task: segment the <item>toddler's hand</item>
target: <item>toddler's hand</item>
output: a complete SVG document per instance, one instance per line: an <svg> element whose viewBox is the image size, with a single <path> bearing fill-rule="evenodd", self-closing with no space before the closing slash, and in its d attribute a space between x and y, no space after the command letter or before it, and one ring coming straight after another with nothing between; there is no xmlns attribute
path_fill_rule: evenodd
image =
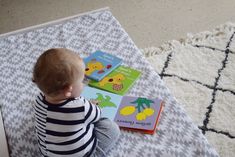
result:
<svg viewBox="0 0 235 157"><path fill-rule="evenodd" d="M90 101L92 104L99 105L100 102L98 100L94 99L90 99Z"/></svg>
<svg viewBox="0 0 235 157"><path fill-rule="evenodd" d="M83 84L88 85L90 81L88 78L84 77L83 82L82 80Z"/></svg>

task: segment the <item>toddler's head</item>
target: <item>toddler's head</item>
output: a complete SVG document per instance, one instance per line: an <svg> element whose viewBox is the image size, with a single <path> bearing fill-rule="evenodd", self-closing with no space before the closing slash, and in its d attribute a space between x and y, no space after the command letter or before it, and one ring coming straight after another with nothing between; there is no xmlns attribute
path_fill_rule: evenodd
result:
<svg viewBox="0 0 235 157"><path fill-rule="evenodd" d="M47 96L52 98L55 97L67 98L72 97L76 97L80 95L83 87L83 83L85 66L82 59L79 56L79 55L67 49L61 48L53 48L55 49L50 49L44 52L38 59L34 67L33 74L33 82L35 82L41 91Z"/></svg>

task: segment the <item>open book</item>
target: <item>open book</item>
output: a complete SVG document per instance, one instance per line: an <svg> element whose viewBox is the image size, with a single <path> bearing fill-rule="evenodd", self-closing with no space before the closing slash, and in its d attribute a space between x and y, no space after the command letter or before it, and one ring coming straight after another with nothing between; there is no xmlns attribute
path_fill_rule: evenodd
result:
<svg viewBox="0 0 235 157"><path fill-rule="evenodd" d="M121 128L127 129L135 131L138 131L149 134L154 134L157 125L159 120L160 115L162 111L164 103L163 101L157 98L152 99L148 98L128 96L122 96L101 90L87 86L84 89L83 93L81 95L87 99L90 99L97 100L102 111L102 117L106 117L110 119L115 121Z"/></svg>

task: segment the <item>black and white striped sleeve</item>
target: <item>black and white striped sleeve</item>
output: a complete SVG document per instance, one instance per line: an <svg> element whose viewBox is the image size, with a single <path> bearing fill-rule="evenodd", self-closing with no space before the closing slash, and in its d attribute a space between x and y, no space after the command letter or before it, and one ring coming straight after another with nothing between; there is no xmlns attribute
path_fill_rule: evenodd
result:
<svg viewBox="0 0 235 157"><path fill-rule="evenodd" d="M101 111L99 107L97 105L93 104L89 101L84 98L82 98L84 103L85 109L85 120L87 124L89 123L93 123L98 121L100 119L101 115Z"/></svg>

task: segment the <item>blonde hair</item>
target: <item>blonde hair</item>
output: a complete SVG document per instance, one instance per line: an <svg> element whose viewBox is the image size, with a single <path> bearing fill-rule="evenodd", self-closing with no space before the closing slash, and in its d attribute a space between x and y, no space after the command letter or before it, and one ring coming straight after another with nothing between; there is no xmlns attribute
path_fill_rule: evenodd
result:
<svg viewBox="0 0 235 157"><path fill-rule="evenodd" d="M44 52L38 59L34 67L33 72L33 82L35 82L40 90L46 95L55 96L62 90L63 90L71 85L77 81L79 77L83 77L84 73L84 65L82 60L78 55L71 51L67 49L61 48L53 48L55 49L50 49Z"/></svg>

